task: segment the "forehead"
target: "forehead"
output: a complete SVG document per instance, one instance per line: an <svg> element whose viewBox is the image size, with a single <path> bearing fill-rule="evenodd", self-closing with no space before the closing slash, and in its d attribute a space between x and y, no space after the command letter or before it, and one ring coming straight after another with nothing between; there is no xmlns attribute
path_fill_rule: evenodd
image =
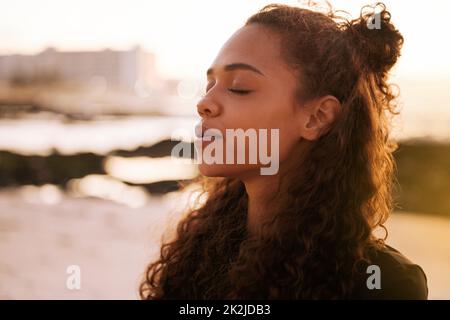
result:
<svg viewBox="0 0 450 320"><path fill-rule="evenodd" d="M211 66L214 70L223 68L226 65L234 63L244 63L249 64L262 71L265 75L270 75L278 72L287 71L288 67L284 63L284 61L281 56L281 49L279 36L267 28L257 24L252 24L238 29L221 48L216 58Z"/></svg>

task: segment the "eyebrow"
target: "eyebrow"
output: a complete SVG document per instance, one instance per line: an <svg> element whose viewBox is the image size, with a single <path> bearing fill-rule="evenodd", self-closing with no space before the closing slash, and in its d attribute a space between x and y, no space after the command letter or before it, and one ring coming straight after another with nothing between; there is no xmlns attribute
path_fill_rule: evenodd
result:
<svg viewBox="0 0 450 320"><path fill-rule="evenodd" d="M264 75L260 70L253 66L245 63L233 63L225 66L224 69L226 71L242 70L246 70L254 72L260 75L264 76ZM207 76L209 76L213 74L213 69L211 68L210 67L207 71Z"/></svg>

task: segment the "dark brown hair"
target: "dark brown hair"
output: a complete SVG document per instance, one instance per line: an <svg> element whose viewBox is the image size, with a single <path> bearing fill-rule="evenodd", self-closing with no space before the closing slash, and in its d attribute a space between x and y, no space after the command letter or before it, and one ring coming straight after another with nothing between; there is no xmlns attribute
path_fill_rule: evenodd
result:
<svg viewBox="0 0 450 320"><path fill-rule="evenodd" d="M369 261L368 249L384 245L384 239L377 239L373 234L373 230L384 223L394 206L392 191L396 181L394 177L395 164L391 155L398 145L389 138L390 116L397 114L393 90L387 82L388 72L399 57L403 38L390 21L390 14L380 2L376 7L364 7L357 19L348 19L329 8L327 14L310 9L277 4L268 5L249 18L245 25L259 24L278 34L282 42L283 57L298 75L298 98L304 101L327 94L334 95L341 103L342 109L329 131L314 142L303 162L289 172L289 176L283 178L276 207L272 207L272 220L264 226L264 232L256 237L248 237L246 233L247 196L242 181L230 178L204 178L204 189L207 199L201 207L187 213L178 226L175 239L162 245L159 259L148 266L140 288L141 299L193 299L252 298L257 299L298 298L345 298L350 296L361 263Z"/></svg>

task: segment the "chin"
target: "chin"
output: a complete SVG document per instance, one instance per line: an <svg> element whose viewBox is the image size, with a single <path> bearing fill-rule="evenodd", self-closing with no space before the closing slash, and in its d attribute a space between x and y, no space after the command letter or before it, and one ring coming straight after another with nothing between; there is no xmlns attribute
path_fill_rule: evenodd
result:
<svg viewBox="0 0 450 320"><path fill-rule="evenodd" d="M231 175L230 170L225 167L224 165L212 164L207 164L203 163L198 165L199 172L203 175L209 177L227 177Z"/></svg>
<svg viewBox="0 0 450 320"><path fill-rule="evenodd" d="M221 164L208 164L202 163L197 165L200 173L205 176L210 177L221 177L238 178L246 176L251 172L255 172L260 169L257 165L243 165Z"/></svg>

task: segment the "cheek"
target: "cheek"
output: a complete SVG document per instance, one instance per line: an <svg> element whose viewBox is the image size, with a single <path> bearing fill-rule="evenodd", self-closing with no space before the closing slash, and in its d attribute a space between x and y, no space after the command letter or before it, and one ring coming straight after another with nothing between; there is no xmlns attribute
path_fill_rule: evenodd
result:
<svg viewBox="0 0 450 320"><path fill-rule="evenodd" d="M238 164L235 157L237 152L235 143L235 150L227 149L226 136L224 137L223 146L223 152L233 154L234 161L230 164L226 164L224 158L222 163L199 163L199 170L203 175L212 176L238 177L253 171L259 171L262 166L266 167L267 165L249 163L249 154L255 150L259 150L260 145L259 134L260 129L267 129L265 132L267 139L267 149L269 154L273 156L272 149L276 147L278 154L276 161L281 162L288 158L297 142L293 120L293 116L289 108L289 102L285 101L281 98L276 99L270 96L253 100L248 100L244 102L237 101L231 102L224 109L221 120L221 124L223 128L234 129L244 129L242 130L254 129L257 135L256 145L251 146L247 139L244 147L245 151L245 164ZM278 129L278 139L271 140L271 129Z"/></svg>
<svg viewBox="0 0 450 320"><path fill-rule="evenodd" d="M280 105L278 109L267 113L265 124L266 128L278 129L278 140L272 143L277 143L280 162L284 161L291 153L298 141L297 129L296 127L293 113L291 113L288 107Z"/></svg>
<svg viewBox="0 0 450 320"><path fill-rule="evenodd" d="M281 129L280 131L279 146L279 156L280 162L283 162L291 155L294 148L298 141L298 139L293 135L291 131L285 129Z"/></svg>

